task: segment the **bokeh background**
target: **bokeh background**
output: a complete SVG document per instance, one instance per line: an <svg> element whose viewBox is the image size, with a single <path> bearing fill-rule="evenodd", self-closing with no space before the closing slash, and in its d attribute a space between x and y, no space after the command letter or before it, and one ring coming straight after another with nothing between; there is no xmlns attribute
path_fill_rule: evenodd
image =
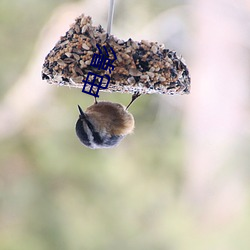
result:
<svg viewBox="0 0 250 250"><path fill-rule="evenodd" d="M113 249L128 250L250 250L250 87L250 0L138 0L116 1L114 21L112 33L122 39L128 39L158 41L184 57L189 68L192 79L191 94L186 96L171 96L149 95L140 97L130 109L136 120L135 134L129 136L115 149L91 150L81 146L75 134L74 127L78 115L77 104L86 107L93 103L93 98L82 93L80 89L52 86L41 80L41 69L44 58L60 36L64 34L76 17L82 13L92 16L94 24L106 27L109 0L72 1L68 0L1 0L0 7L0 250L109 250ZM132 96L124 94L103 94L101 99L127 104Z"/></svg>

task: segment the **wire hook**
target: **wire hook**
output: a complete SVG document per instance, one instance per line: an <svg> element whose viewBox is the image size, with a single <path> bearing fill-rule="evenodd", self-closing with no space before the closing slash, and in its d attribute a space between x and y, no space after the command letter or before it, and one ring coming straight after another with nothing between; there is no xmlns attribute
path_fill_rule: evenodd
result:
<svg viewBox="0 0 250 250"><path fill-rule="evenodd" d="M115 0L110 0L109 10L108 14L108 18L107 31L108 35L112 34L111 33L113 18L114 12Z"/></svg>

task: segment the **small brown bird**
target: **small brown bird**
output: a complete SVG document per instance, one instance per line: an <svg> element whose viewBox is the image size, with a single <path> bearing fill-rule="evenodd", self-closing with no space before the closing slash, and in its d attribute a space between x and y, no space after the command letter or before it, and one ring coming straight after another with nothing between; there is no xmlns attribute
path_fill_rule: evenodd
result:
<svg viewBox="0 0 250 250"><path fill-rule="evenodd" d="M109 148L118 145L121 140L127 135L133 132L134 126L134 119L131 113L127 111L128 108L139 95L138 93L133 95L132 99L127 108L120 104L106 101L96 102L91 106L87 108L85 113L78 104L78 108L80 113L79 118L76 124L76 133L81 142L86 146L92 149L103 148Z"/></svg>

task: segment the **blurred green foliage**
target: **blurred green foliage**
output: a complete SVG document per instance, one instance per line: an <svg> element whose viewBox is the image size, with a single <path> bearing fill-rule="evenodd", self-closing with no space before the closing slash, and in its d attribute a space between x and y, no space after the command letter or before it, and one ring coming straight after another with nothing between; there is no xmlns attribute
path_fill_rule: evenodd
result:
<svg viewBox="0 0 250 250"><path fill-rule="evenodd" d="M1 55L0 66L0 97L3 96L8 87L12 85L25 68L32 52L39 33L43 25L51 14L55 7L65 2L71 2L66 0L45 0L41 1L37 0L15 0L11 1L5 0L1 0L0 5L0 55Z"/></svg>
<svg viewBox="0 0 250 250"><path fill-rule="evenodd" d="M178 189L181 178L180 169L182 158L182 147L181 138L177 139L181 131L178 115L168 123L157 118L158 98L149 96L139 99L136 106L131 108L136 120L136 133L128 137L116 149L98 150L94 151L81 146L77 139L73 128L77 117L76 100L82 101L85 107L93 102L92 98L84 96L79 90L70 90L66 88L57 88L54 98L43 104L48 107L48 112L37 112L24 128L15 136L1 142L0 147L1 183L0 249L6 250L53 249L147 249L165 249L165 240L159 235L156 240L151 240L151 227L156 227L153 217L161 218L160 214L165 212L164 207L171 209L170 203ZM2 97L24 69L34 48L36 40L42 26L46 21L55 7L65 1L30 1L4 1L0 3L1 34L0 47L1 59L0 76ZM117 94L109 95L103 93L101 98L120 102L125 104L129 102L130 96Z"/></svg>
<svg viewBox="0 0 250 250"><path fill-rule="evenodd" d="M90 150L80 145L74 131L74 126L77 116L76 99L84 108L94 101L89 97L84 97L80 90L47 86L54 89L54 95L33 116L25 127L14 136L0 142L0 250L7 250L128 250L185 250L232 249L249 250L250 216L244 216L241 220L234 221L228 226L207 233L202 231L182 196L184 149L182 130L182 110L168 102L169 98L179 101L185 97L172 97L146 96L139 98L131 109L136 121L135 133L126 138L118 148L102 150ZM2 98L8 89L13 84L24 69L30 57L40 30L55 8L65 1L61 0L48 1L28 0L13 1L1 0L0 5L0 52L1 56L0 67L0 90ZM141 1L134 3L140 5L145 4L144 8L153 16L180 1ZM119 102L127 105L131 96L118 94L102 94L102 98ZM127 4L123 1L116 13L118 25L122 23L127 12L123 7Z"/></svg>

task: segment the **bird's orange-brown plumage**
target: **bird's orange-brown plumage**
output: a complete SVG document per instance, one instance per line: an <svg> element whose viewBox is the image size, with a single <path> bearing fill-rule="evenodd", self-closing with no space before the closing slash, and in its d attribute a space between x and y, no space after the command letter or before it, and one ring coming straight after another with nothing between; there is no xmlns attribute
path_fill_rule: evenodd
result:
<svg viewBox="0 0 250 250"><path fill-rule="evenodd" d="M94 104L86 109L85 113L91 120L91 121L98 131L102 131L105 130L112 135L126 135L132 133L134 128L134 119L132 115L127 111L123 105L116 103L106 102L102 101Z"/></svg>

